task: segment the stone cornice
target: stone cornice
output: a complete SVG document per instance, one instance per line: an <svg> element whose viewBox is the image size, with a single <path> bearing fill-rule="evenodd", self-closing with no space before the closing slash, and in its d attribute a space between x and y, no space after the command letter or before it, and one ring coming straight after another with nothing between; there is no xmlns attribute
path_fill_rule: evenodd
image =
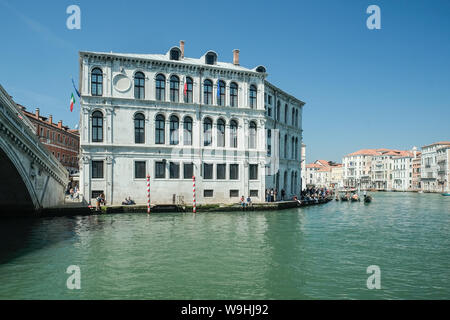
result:
<svg viewBox="0 0 450 320"><path fill-rule="evenodd" d="M125 61L133 63L143 63L148 64L152 66L162 66L175 68L180 69L188 70L192 72L198 72L206 70L226 74L234 74L244 76L248 76L260 78L262 80L266 79L267 73L261 73L251 70L239 70L231 69L224 67L216 65L198 64L190 63L185 61L165 60L148 58L140 57L133 57L121 56L118 54L98 53L83 51L79 52L80 57L92 58L107 61L111 61L116 60Z"/></svg>

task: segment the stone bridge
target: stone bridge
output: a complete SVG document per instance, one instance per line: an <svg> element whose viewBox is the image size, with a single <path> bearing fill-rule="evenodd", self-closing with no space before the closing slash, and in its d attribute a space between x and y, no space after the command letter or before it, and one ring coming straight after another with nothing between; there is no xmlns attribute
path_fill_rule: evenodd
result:
<svg viewBox="0 0 450 320"><path fill-rule="evenodd" d="M22 112L0 84L0 212L0 216L13 216L27 214L36 214L39 210L64 205L64 192L68 182L68 172L62 165L39 141L35 133L34 126Z"/></svg>

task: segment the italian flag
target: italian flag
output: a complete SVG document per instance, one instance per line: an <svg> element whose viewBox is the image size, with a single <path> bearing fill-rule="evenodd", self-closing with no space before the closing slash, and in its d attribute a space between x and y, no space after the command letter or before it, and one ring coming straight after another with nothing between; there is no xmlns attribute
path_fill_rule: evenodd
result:
<svg viewBox="0 0 450 320"><path fill-rule="evenodd" d="M73 93L72 93L70 101L70 110L72 113L73 109L75 103L75 99Z"/></svg>

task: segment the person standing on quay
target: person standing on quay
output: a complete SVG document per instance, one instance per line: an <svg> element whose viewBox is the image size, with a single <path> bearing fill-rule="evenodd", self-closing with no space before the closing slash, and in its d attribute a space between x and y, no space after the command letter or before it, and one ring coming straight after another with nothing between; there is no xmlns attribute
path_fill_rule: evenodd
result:
<svg viewBox="0 0 450 320"><path fill-rule="evenodd" d="M270 191L270 202L273 202L274 200L274 191L273 187Z"/></svg>

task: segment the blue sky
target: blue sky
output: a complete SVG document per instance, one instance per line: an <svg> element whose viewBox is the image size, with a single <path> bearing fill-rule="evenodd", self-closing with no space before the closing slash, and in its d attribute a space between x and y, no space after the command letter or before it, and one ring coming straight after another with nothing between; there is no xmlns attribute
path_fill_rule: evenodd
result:
<svg viewBox="0 0 450 320"><path fill-rule="evenodd" d="M43 114L52 114L55 121L60 119L73 128L78 122L79 104L72 114L69 110L69 99L72 92L71 76L78 80L78 50L136 53L164 53L182 39L186 41L186 56L199 57L210 49L217 51L220 60L232 62L232 49L240 48L240 65L252 68L260 64L266 65L269 75L268 80L284 90L306 102L303 117L304 141L307 146L307 161L311 162L318 158L340 161L343 155L361 148L382 147L404 149L450 139L450 1L351 0L264 1L38 1L0 0L1 65L0 82L16 101L32 110L38 106ZM81 30L67 30L66 25L66 7L75 3L81 7ZM366 26L366 8L373 3L381 8L381 30L369 30Z"/></svg>

